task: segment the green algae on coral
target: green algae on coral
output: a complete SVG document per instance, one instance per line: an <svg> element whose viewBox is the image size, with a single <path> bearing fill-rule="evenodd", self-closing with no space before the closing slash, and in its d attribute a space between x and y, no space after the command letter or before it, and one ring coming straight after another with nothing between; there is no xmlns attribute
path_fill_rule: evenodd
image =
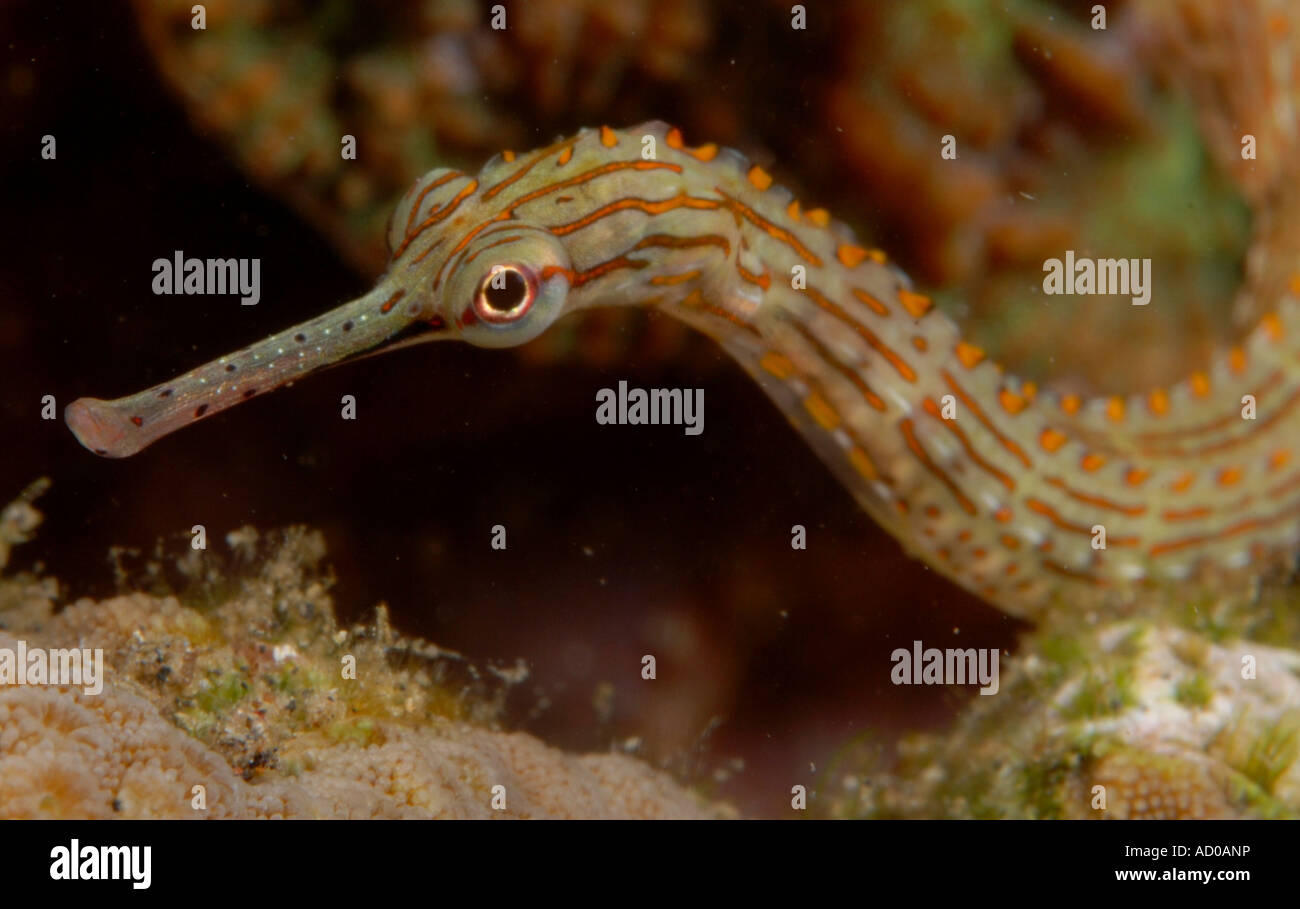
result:
<svg viewBox="0 0 1300 909"><path fill-rule="evenodd" d="M845 747L822 789L831 795L820 809L829 816L885 818L955 817L974 818L1300 817L1300 712L1291 706L1300 695L1300 652L1236 638L1216 638L1166 622L1181 609L1162 610L1153 602L1153 617L1101 623L1084 617L1025 635L1018 651L1004 662L999 696L972 698L953 726L942 734L907 735L892 752L873 739L875 748ZM1248 652L1258 665L1254 677L1242 672L1242 656ZM1282 599L1298 595L1292 589L1275 592Z"/></svg>
<svg viewBox="0 0 1300 909"><path fill-rule="evenodd" d="M3 686L0 694L0 818L165 817L716 817L735 813L726 805L711 805L664 774L625 754L573 755L549 747L532 736L493 729L506 686L527 674L480 672L457 655L393 631L381 606L370 625L338 626L318 564L325 552L320 534L294 529L261 536L245 530L230 537L235 557L209 551L181 556L180 593L203 611L184 606L176 596L152 597L135 590L104 601L79 600L56 612L58 584L32 573L0 574L0 639L13 648L16 635L44 647L92 643L104 650L104 689L93 697L75 686ZM29 539L41 516L27 499L0 511L0 569L5 568L11 546ZM511 806L502 812L491 806L491 788L508 786ZM173 574L145 564L141 575L153 586ZM192 788L201 782L207 803L196 807ZM216 589L234 589L223 602Z"/></svg>

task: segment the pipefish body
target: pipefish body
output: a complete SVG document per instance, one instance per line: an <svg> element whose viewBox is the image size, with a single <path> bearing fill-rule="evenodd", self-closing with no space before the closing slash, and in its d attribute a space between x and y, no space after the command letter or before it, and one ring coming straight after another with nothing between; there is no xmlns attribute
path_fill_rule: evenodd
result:
<svg viewBox="0 0 1300 909"><path fill-rule="evenodd" d="M686 146L678 130L655 121L629 130L590 129L527 155L501 154L475 175L435 169L411 187L389 222L390 269L373 291L352 302L140 393L112 401L82 398L67 407L66 421L83 445L102 456L127 457L170 432L345 358L411 343L455 338L490 348L529 342L566 313L598 306L654 306L712 337L748 371L872 517L933 568L1011 614L1035 618L1060 601L1134 602L1144 584L1189 583L1209 570L1260 571L1270 557L1294 553L1300 532L1300 281L1295 281L1243 343L1176 386L1135 396L1088 399L1039 390L1004 374L894 268L821 210L805 210L763 170L726 148ZM1243 419L1243 395L1258 403L1254 419ZM1300 206L1279 206L1289 219Z"/></svg>

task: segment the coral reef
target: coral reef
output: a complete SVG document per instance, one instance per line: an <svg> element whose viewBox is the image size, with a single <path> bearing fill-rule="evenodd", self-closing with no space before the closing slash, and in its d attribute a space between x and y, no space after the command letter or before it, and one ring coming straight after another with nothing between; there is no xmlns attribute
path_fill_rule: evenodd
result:
<svg viewBox="0 0 1300 909"><path fill-rule="evenodd" d="M192 28L192 4L175 0L136 0L141 32L163 75L199 124L228 143L240 163L260 182L283 190L290 201L339 243L341 251L372 274L387 264L383 241L386 221L397 199L417 177L438 165L474 165L505 147L530 147L538 143L531 129L536 118L585 120L606 111L620 91L686 83L697 70L696 52L709 41L711 24L698 0L581 0L540 0L510 8L506 24L493 27L488 8L462 0L390 3L375 11L338 3L321 8L308 4L231 0L207 4L205 28ZM354 135L361 150L354 163L334 154L344 134Z"/></svg>
<svg viewBox="0 0 1300 909"><path fill-rule="evenodd" d="M1093 29L1091 5L1018 0L1012 3L931 1L850 5L839 53L844 76L826 88L825 118L836 125L832 168L845 182L845 196L872 201L869 223L883 246L956 313L966 313L970 338L1031 379L1083 379L1080 387L1108 393L1183 376L1188 361L1203 362L1228 329L1227 306L1239 284L1262 175L1241 166L1240 134L1229 135L1224 123L1270 123L1266 82L1267 2L1223 5L1196 1L1108 4L1105 30ZM1153 260L1158 298L1137 321L1127 302L1103 295L1051 299L1041 294L1043 262L1068 250L1094 250L1097 256L1139 249ZM1259 91L1222 90L1205 71L1231 71ZM1122 335L1145 351L1142 358L1117 356L1111 339ZM937 165L944 137L952 139L955 158Z"/></svg>
<svg viewBox="0 0 1300 909"><path fill-rule="evenodd" d="M196 551L176 567L190 579L184 599L136 592L99 602L82 599L56 612L57 582L28 573L0 579L0 648L103 648L104 690L96 695L76 686L7 685L0 688L0 816L9 818L220 817L654 818L719 816L730 809L709 805L666 775L623 753L568 755L530 736L491 728L501 690L527 673L515 667L480 672L455 655L427 643L401 637L388 628L382 606L371 626L338 628L317 562L325 555L319 534L290 529L263 543L248 528L229 535L231 560ZM0 568L7 562L9 547L27 539L40 519L30 500L44 488L37 484L0 519ZM340 669L355 660L355 678Z"/></svg>
<svg viewBox="0 0 1300 909"><path fill-rule="evenodd" d="M1198 629L1179 627L1173 621L1144 619L1042 630L1026 635L1021 649L1003 664L1002 689L995 698L975 697L952 730L941 736L912 736L892 755L863 741L847 749L827 781L833 815L877 817L1052 818L1244 818L1300 817L1300 651L1240 637L1236 618L1203 615ZM1276 604L1295 614L1294 593Z"/></svg>

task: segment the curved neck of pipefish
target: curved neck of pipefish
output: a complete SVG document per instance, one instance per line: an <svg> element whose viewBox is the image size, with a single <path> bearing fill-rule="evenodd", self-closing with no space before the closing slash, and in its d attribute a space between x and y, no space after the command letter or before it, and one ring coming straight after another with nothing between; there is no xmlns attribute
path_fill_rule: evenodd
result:
<svg viewBox="0 0 1300 909"><path fill-rule="evenodd" d="M531 214L570 244L579 306L633 301L657 306L713 337L745 367L864 507L912 552L964 587L1013 613L1034 617L1057 605L1131 603L1143 587L1166 583L1241 586L1300 543L1300 344L1296 231L1272 228L1250 257L1291 271L1281 284L1249 267L1243 298L1260 297L1262 321L1243 343L1170 387L1093 400L1045 391L1004 373L877 252L861 246L821 210L806 211L761 169L715 149L685 149L675 132L650 124L638 129L585 134L569 156L586 164L634 160L645 132L660 140L659 173L627 170L589 181L582 208ZM562 154L550 149L545 160L514 165L550 175L563 170ZM1297 205L1282 205L1269 217L1296 219ZM505 167L480 179L488 185L513 173ZM521 180L518 191L532 197L543 191Z"/></svg>

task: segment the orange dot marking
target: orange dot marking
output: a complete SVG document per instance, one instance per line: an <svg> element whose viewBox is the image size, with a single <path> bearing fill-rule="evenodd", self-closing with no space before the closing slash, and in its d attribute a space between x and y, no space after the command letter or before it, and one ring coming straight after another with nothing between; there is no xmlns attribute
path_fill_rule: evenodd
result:
<svg viewBox="0 0 1300 909"><path fill-rule="evenodd" d="M868 250L862 247L851 244L841 244L837 250L837 257L842 264L848 268L855 268L865 260L868 256Z"/></svg>
<svg viewBox="0 0 1300 909"><path fill-rule="evenodd" d="M909 314L918 319L924 316L933 306L932 300L925 296L901 288L896 292L900 303Z"/></svg>
<svg viewBox="0 0 1300 909"><path fill-rule="evenodd" d="M1027 404L1026 400L1020 395L1006 388L999 390L998 397L999 403L1008 414L1013 415L1017 415L1023 411Z"/></svg>
<svg viewBox="0 0 1300 909"><path fill-rule="evenodd" d="M971 369L978 365L985 358L985 354L980 348L961 340L956 346L955 352L959 360L965 368Z"/></svg>
<svg viewBox="0 0 1300 909"><path fill-rule="evenodd" d="M1244 350L1240 347L1235 347L1230 350L1228 361L1231 371L1235 374L1240 374L1245 370L1246 364L1246 355Z"/></svg>
<svg viewBox="0 0 1300 909"><path fill-rule="evenodd" d="M718 150L718 146L712 142L687 151L700 162L707 162L711 161L716 157Z"/></svg>
<svg viewBox="0 0 1300 909"><path fill-rule="evenodd" d="M808 221L819 227L827 227L830 222L830 214L825 208L818 208L806 211L806 217Z"/></svg>
<svg viewBox="0 0 1300 909"><path fill-rule="evenodd" d="M1162 389L1158 389L1151 392L1148 398L1148 406L1151 412L1157 416L1162 416L1168 413L1170 404L1168 394Z"/></svg>
<svg viewBox="0 0 1300 909"><path fill-rule="evenodd" d="M1067 442L1067 438L1063 433L1051 428L1043 430L1040 436L1040 444L1044 449L1050 453L1055 453Z"/></svg>
<svg viewBox="0 0 1300 909"><path fill-rule="evenodd" d="M1080 462L1080 468L1087 472L1094 472L1102 467L1106 463L1106 459L1102 456L1090 453L1083 456Z"/></svg>

